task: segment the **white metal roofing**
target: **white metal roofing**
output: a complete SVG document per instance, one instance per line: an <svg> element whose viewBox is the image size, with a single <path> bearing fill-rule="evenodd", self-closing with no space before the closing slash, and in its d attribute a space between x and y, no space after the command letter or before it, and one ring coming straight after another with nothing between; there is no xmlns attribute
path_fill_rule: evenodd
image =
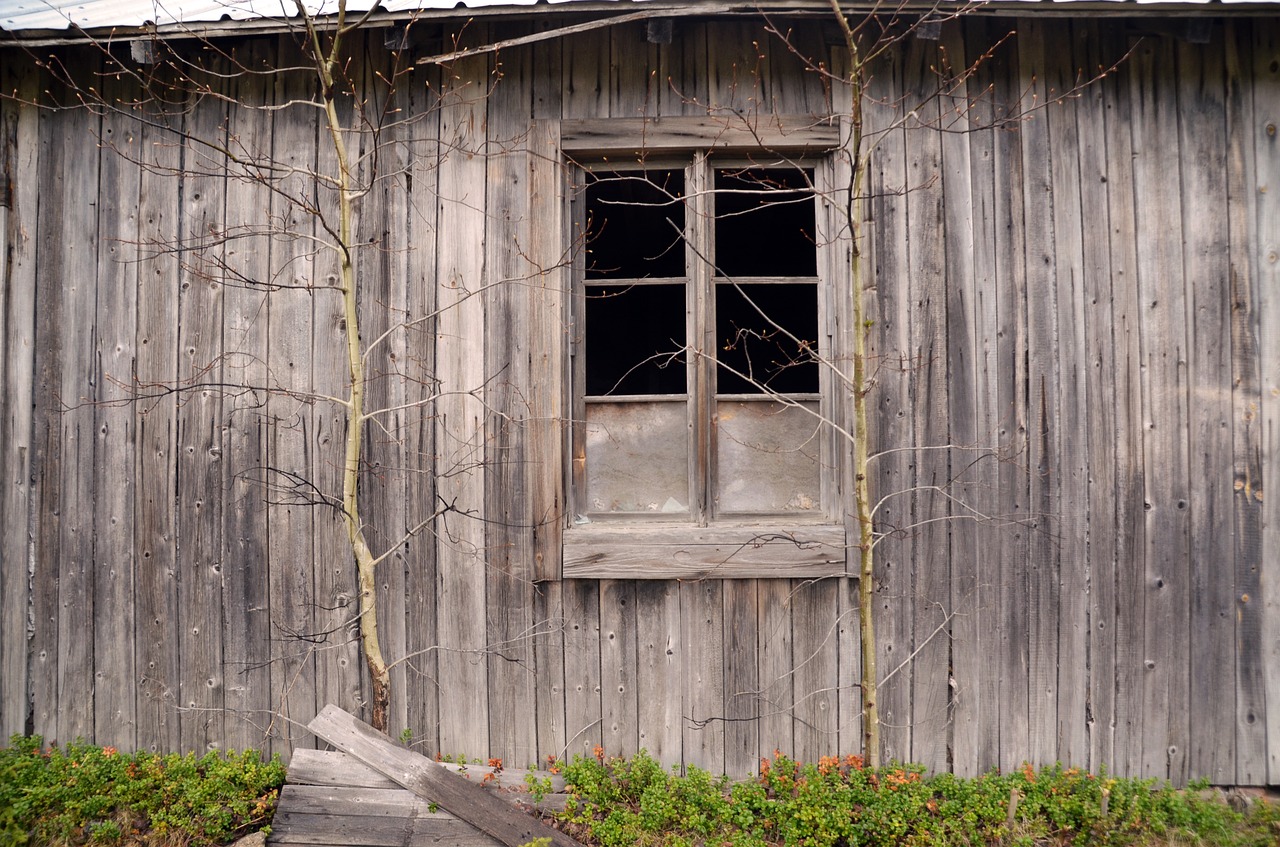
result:
<svg viewBox="0 0 1280 847"><path fill-rule="evenodd" d="M166 26L293 17L296 13L295 0L0 0L0 29L12 32L35 30L65 30L71 27L88 30L113 27ZM590 2L595 8L612 5L625 8L643 0L486 0L384 0L380 8L389 13L429 10L473 9L483 7L526 7L540 4L560 4ZM1183 6L1202 8L1215 5L1280 5L1280 0L1110 0L1109 6L1157 4L1165 8ZM323 15L335 12L338 0L305 0L307 8L314 14ZM365 12L374 4L374 0L347 0L348 12ZM986 5L1003 4L1026 6L1032 4L1046 5L1044 0L987 0ZM1049 0L1049 4L1058 6L1087 0ZM699 4L694 0L687 4L695 7ZM942 0L944 5L955 0Z"/></svg>

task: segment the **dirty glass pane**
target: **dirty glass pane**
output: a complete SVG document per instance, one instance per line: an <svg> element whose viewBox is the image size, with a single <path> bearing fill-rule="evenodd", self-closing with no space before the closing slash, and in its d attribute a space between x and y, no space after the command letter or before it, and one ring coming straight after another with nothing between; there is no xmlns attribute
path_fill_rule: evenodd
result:
<svg viewBox="0 0 1280 847"><path fill-rule="evenodd" d="M790 168L742 168L717 170L715 177L715 260L718 276L731 276L816 277L815 204L809 181L813 172Z"/></svg>
<svg viewBox="0 0 1280 847"><path fill-rule="evenodd" d="M818 341L818 318L817 287L814 283L748 284L721 283L716 285L716 353L720 366L717 371L717 394L740 394L772 392L783 394L816 393L819 389L818 365L812 356Z"/></svg>
<svg viewBox="0 0 1280 847"><path fill-rule="evenodd" d="M661 284L637 285L587 285L585 295L585 348L586 392L587 396L654 394L677 394L686 392L686 368L683 354L686 336L686 307L685 284Z"/></svg>
<svg viewBox="0 0 1280 847"><path fill-rule="evenodd" d="M684 172L678 169L589 174L586 193L587 233L585 264L587 279L628 279L685 276L684 211Z"/></svg>
<svg viewBox="0 0 1280 847"><path fill-rule="evenodd" d="M683 399L663 402L590 403L586 407L586 511L590 514L613 513L643 513L680 517L689 514L687 404Z"/></svg>
<svg viewBox="0 0 1280 847"><path fill-rule="evenodd" d="M818 410L818 401L805 401L798 408L767 401L718 401L717 406L717 489L715 496L719 513L820 513L820 422L812 413Z"/></svg>

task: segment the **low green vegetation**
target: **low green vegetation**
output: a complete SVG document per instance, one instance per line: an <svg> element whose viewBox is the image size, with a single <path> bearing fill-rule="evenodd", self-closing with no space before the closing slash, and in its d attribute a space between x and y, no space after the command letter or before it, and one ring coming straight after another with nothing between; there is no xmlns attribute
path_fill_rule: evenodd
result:
<svg viewBox="0 0 1280 847"><path fill-rule="evenodd" d="M263 828L270 821L286 771L277 758L264 763L256 752L221 755L212 752L201 757L118 752L113 748L79 744L45 748L40 737L13 736L10 747L0 749L0 847L11 845L146 845L152 847L198 847L225 844L250 831Z"/></svg>
<svg viewBox="0 0 1280 847"><path fill-rule="evenodd" d="M964 779L945 774L927 777L919 767L893 765L876 770L863 767L859 757L824 758L817 764L802 765L780 755L763 762L759 779L733 783L692 768L686 777L676 777L643 753L631 759L578 758L562 767L574 797L560 819L560 826L586 843L614 847L764 847L786 844L807 847L933 847L995 845L1102 845L1109 847L1169 845L1212 845L1216 847L1272 847L1280 842L1280 807L1257 802L1248 813L1238 813L1209 792L1177 791L1150 781L1111 778L1059 767ZM1008 810L1015 791L1017 799L1011 824Z"/></svg>

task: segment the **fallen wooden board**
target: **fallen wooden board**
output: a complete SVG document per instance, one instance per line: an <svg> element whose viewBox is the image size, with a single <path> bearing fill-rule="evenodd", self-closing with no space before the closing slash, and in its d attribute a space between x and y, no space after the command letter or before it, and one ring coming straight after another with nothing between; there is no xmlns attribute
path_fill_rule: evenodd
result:
<svg viewBox="0 0 1280 847"><path fill-rule="evenodd" d="M368 725L330 704L308 724L308 729L318 737L369 766L420 797L434 803L509 847L517 847L539 838L547 838L554 847L584 847L579 842L536 819L515 809L480 785L446 769L431 760L396 745Z"/></svg>
<svg viewBox="0 0 1280 847"><path fill-rule="evenodd" d="M293 753L288 769L288 782L298 784L333 785L399 788L390 779L357 759L340 751L323 751L300 748ZM518 790L527 790L526 776L531 773L540 781L549 780L551 793L563 792L566 785L562 776L544 771L530 771L523 769L494 769L486 766L472 765L465 766L441 762L440 766L469 777L490 787ZM495 774L491 780L485 777L489 774Z"/></svg>
<svg viewBox="0 0 1280 847"><path fill-rule="evenodd" d="M296 844L339 847L450 847L494 847L498 842L457 818L435 816L426 818L382 816L332 816L278 812L272 825L271 844Z"/></svg>

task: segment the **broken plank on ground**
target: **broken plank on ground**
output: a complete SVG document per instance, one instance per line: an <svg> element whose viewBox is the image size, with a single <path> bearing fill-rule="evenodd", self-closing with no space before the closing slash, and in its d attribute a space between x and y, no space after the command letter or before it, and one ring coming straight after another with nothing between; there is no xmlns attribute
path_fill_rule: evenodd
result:
<svg viewBox="0 0 1280 847"><path fill-rule="evenodd" d="M289 765L289 779L290 783L380 787L399 787L387 777L355 758L340 751L323 751L300 748L295 750ZM564 777L549 772L499 768L475 765L462 765L446 762L437 762L439 766L464 775L487 786L524 791L528 790L527 775L531 774L542 783L549 786L549 793L563 792L565 788Z"/></svg>
<svg viewBox="0 0 1280 847"><path fill-rule="evenodd" d="M548 839L553 847L583 847L577 841L525 813L515 809L480 785L442 767L436 762L398 746L371 727L333 705L328 705L308 725L308 729L318 737L369 766L415 794L435 804L510 847L518 847L540 837Z"/></svg>

